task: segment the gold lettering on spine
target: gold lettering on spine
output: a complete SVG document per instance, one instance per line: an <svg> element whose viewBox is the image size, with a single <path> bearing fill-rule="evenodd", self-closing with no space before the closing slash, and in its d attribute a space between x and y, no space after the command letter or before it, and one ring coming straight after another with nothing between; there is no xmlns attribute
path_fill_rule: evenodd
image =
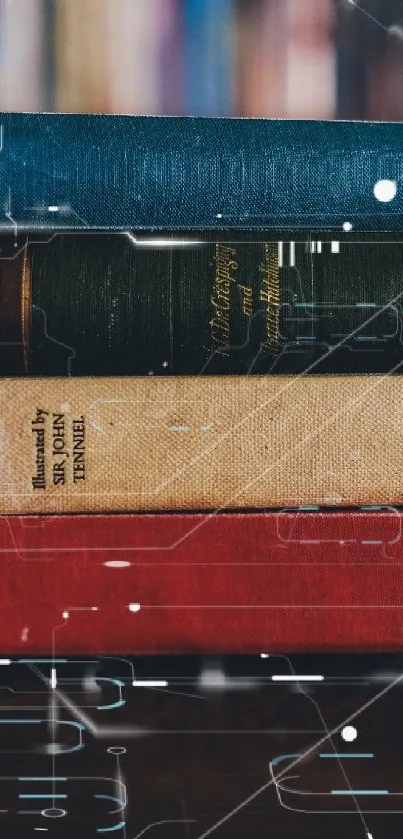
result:
<svg viewBox="0 0 403 839"><path fill-rule="evenodd" d="M260 291L260 300L266 304L266 320L267 346L272 350L278 352L280 345L280 325L279 321L280 305L280 288L278 258L277 247L270 245L265 245L265 252L264 263L260 266L259 270L263 275L263 282Z"/></svg>
<svg viewBox="0 0 403 839"><path fill-rule="evenodd" d="M29 342L31 299L31 268L28 255L28 247L25 245L23 256L22 277L21 300L21 320L22 342L24 370L26 374L28 371L28 364L27 351Z"/></svg>
<svg viewBox="0 0 403 839"><path fill-rule="evenodd" d="M236 254L234 249L225 245L217 244L215 248L215 253L214 258L216 266L213 290L211 301L214 313L211 321L209 322L212 328L212 339L216 346L216 352L221 355L229 357L230 328L230 304L231 284L236 283L236 278L231 274L238 269L238 263L230 258Z"/></svg>

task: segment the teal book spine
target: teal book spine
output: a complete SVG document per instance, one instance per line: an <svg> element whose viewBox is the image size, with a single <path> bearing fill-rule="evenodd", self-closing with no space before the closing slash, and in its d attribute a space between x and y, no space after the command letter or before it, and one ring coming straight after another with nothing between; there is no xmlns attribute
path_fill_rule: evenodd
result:
<svg viewBox="0 0 403 839"><path fill-rule="evenodd" d="M342 231L344 223L356 230L398 231L402 229L403 124L299 120L231 119L199 117L147 117L69 114L0 113L0 227L3 231L73 229L89 230L248 229ZM377 183L385 179L398 185L392 201L379 201L374 191Z"/></svg>

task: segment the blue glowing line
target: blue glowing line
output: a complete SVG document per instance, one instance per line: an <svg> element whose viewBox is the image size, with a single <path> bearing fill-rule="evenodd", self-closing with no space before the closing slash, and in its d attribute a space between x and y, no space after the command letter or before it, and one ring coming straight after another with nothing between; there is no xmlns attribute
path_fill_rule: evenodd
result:
<svg viewBox="0 0 403 839"><path fill-rule="evenodd" d="M117 685L119 687L124 687L125 683L120 680L114 678L106 677L97 677L96 680L98 682L102 681L104 682L113 683Z"/></svg>
<svg viewBox="0 0 403 839"><path fill-rule="evenodd" d="M22 663L26 664L33 663L52 663L50 664L57 663L68 663L68 659L17 659L18 663Z"/></svg>
<svg viewBox="0 0 403 839"><path fill-rule="evenodd" d="M321 758L374 758L374 754L370 753L349 753L351 754L345 753L323 753L318 756Z"/></svg>
<svg viewBox="0 0 403 839"><path fill-rule="evenodd" d="M19 798L24 799L67 799L67 794L54 794L56 795L50 794L19 794Z"/></svg>
<svg viewBox="0 0 403 839"><path fill-rule="evenodd" d="M298 758L302 756L299 754L285 754L280 756L279 756L270 761L270 765L273 766L285 760L293 758Z"/></svg>
<svg viewBox="0 0 403 839"><path fill-rule="evenodd" d="M40 782L43 781L66 781L69 779L66 777L55 777L35 776L28 776L24 777L19 777L18 780L23 782L36 781Z"/></svg>
<svg viewBox="0 0 403 839"><path fill-rule="evenodd" d="M61 749L55 752L56 755L67 754L71 754L69 753L75 752L84 748L84 744L83 743L79 743L79 744L73 747L66 749Z"/></svg>
<svg viewBox="0 0 403 839"><path fill-rule="evenodd" d="M96 706L97 711L98 710L110 710L122 707L126 704L126 700L122 698L121 699L116 701L116 702L109 705L101 706Z"/></svg>
<svg viewBox="0 0 403 839"><path fill-rule="evenodd" d="M117 798L109 795L99 794L94 794L94 799L99 799L108 800L118 804L119 805L123 808L125 805L125 803L123 799Z"/></svg>
<svg viewBox="0 0 403 839"><path fill-rule="evenodd" d="M97 706L97 710L111 710L116 709L122 707L126 704L126 700L120 696L120 699L113 703L109 705L105 705ZM96 680L115 684L120 690L124 686L124 682L114 678L100 677Z"/></svg>
<svg viewBox="0 0 403 839"><path fill-rule="evenodd" d="M85 730L85 726L81 723L67 720L61 720L59 724L72 726L80 730Z"/></svg>
<svg viewBox="0 0 403 839"><path fill-rule="evenodd" d="M98 828L96 833L100 833L116 831L125 827L127 822L123 821L117 825L111 827L105 828Z"/></svg>

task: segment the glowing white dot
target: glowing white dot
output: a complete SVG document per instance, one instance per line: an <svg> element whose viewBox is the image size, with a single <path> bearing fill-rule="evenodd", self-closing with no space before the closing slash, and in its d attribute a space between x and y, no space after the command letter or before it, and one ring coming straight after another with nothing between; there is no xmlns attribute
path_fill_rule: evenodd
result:
<svg viewBox="0 0 403 839"><path fill-rule="evenodd" d="M216 217L218 218L222 218L222 214L220 213L218 213Z"/></svg>
<svg viewBox="0 0 403 839"><path fill-rule="evenodd" d="M83 681L83 687L85 691L89 692L93 692L100 693L102 690L101 686L98 684L94 675L85 675Z"/></svg>
<svg viewBox="0 0 403 839"><path fill-rule="evenodd" d="M109 560L104 563L105 566L113 568L121 568L128 567L132 564L128 561L122 560Z"/></svg>
<svg viewBox="0 0 403 839"><path fill-rule="evenodd" d="M353 726L346 726L341 730L341 735L342 739L346 742L353 742L357 737L357 729Z"/></svg>
<svg viewBox="0 0 403 839"><path fill-rule="evenodd" d="M227 681L225 673L221 668L217 667L213 667L209 668L207 667L200 673L199 682L200 686L205 688L218 689L225 687Z"/></svg>
<svg viewBox="0 0 403 839"><path fill-rule="evenodd" d="M375 184L374 189L374 194L376 199L381 202L386 203L390 202L395 198L397 191L397 185L395 181L384 179L386 180L380 180Z"/></svg>
<svg viewBox="0 0 403 839"><path fill-rule="evenodd" d="M52 205L48 206L48 211L51 212L57 212L59 211L59 207L56 205Z"/></svg>
<svg viewBox="0 0 403 839"><path fill-rule="evenodd" d="M133 603L128 605L130 606L128 607L130 611L135 613L140 611L141 605L138 603Z"/></svg>
<svg viewBox="0 0 403 839"><path fill-rule="evenodd" d="M265 653L261 653L260 656L262 659L266 659L269 658L269 654Z"/></svg>
<svg viewBox="0 0 403 839"><path fill-rule="evenodd" d="M61 754L64 752L64 748L62 744L58 744L53 742L54 743L49 743L44 746L43 751L47 754L52 755L56 755Z"/></svg>
<svg viewBox="0 0 403 839"><path fill-rule="evenodd" d="M69 613L68 611L64 611L62 615L63 619L67 620L69 617Z"/></svg>
<svg viewBox="0 0 403 839"><path fill-rule="evenodd" d="M344 222L343 225L343 230L346 232L350 232L352 229L352 223L350 222Z"/></svg>

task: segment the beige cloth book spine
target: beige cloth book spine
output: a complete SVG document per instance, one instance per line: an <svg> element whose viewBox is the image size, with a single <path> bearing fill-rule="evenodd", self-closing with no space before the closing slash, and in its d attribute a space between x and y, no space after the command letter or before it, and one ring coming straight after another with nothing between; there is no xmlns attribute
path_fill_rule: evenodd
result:
<svg viewBox="0 0 403 839"><path fill-rule="evenodd" d="M0 379L1 435L0 514L122 511L285 507L301 505L338 505L401 504L403 500L403 378L382 376L230 377Z"/></svg>

